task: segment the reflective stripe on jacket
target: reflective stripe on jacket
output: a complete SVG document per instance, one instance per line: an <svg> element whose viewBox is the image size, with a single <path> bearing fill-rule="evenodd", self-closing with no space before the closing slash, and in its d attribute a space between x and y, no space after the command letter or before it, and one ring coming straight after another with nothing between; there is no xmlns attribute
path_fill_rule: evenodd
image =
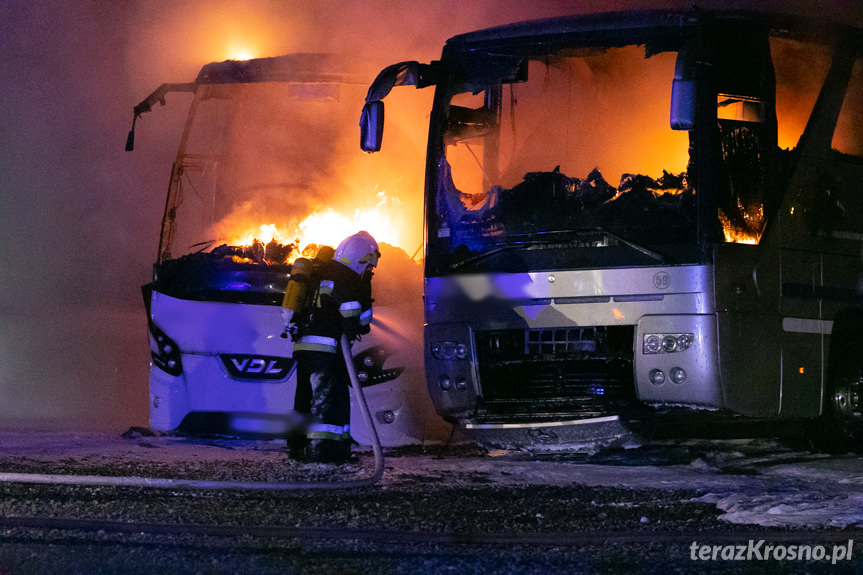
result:
<svg viewBox="0 0 863 575"><path fill-rule="evenodd" d="M311 439L350 440L350 424L342 426L320 423L314 423L309 425L306 436Z"/></svg>
<svg viewBox="0 0 863 575"><path fill-rule="evenodd" d="M299 337L298 341L294 345L294 351L313 351L331 353L336 353L338 348L338 343L336 339L331 337L310 335L304 335Z"/></svg>

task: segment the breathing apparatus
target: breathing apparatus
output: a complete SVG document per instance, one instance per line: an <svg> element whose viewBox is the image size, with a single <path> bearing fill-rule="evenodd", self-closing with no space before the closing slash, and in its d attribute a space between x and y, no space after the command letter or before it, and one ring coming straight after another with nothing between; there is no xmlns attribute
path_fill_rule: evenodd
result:
<svg viewBox="0 0 863 575"><path fill-rule="evenodd" d="M293 263L289 280L282 303L281 316L285 325L285 329L281 335L282 338L287 338L290 330L293 326L289 327L294 316L306 312L313 303L318 286L315 281L319 266L333 258L335 251L330 246L322 246L313 260L305 258L299 258Z"/></svg>

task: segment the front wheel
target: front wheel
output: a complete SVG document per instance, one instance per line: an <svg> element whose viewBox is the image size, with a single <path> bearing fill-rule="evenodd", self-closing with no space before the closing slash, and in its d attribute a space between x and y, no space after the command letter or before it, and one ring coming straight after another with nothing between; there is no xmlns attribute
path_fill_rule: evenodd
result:
<svg viewBox="0 0 863 575"><path fill-rule="evenodd" d="M859 361L849 360L839 365L830 379L825 393L823 413L818 422L815 437L816 447L829 453L863 452L863 407L860 402L863 397L863 366Z"/></svg>

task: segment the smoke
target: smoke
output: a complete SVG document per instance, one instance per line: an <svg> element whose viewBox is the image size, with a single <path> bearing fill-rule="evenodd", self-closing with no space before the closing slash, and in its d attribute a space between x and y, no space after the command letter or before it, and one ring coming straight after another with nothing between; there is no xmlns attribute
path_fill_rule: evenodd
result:
<svg viewBox="0 0 863 575"><path fill-rule="evenodd" d="M0 4L0 54L0 238L0 334L1 425L21 417L34 424L123 427L147 422L147 347L145 318L138 287L150 280L151 265L155 261L168 178L190 100L188 95L172 94L138 123L135 153L122 151L133 107L162 82L190 82L204 63L240 56L270 56L295 52L333 52L353 56L371 80L377 70L401 59L433 60L448 37L482 27L576 12L648 6L640 1L527 2L513 1L398 3L382 0L354 3L332 1L177 2L165 0L130 3L9 0ZM385 189L398 197L411 232L406 250L412 254L421 236L423 166L431 92L397 88L387 102L387 125L383 151L371 157L360 154L356 145L359 101L351 118L336 179L320 183L341 190ZM830 3L830 11L846 21L863 21L858 2ZM786 5L803 12L813 9L808 1L758 3L764 10ZM689 8L692 0L649 4ZM698 3L705 8L730 4L717 1Z"/></svg>

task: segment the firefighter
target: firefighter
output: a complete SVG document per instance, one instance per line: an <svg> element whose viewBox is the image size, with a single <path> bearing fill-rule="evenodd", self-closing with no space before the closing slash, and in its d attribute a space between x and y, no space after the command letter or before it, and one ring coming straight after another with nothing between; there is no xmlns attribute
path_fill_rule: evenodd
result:
<svg viewBox="0 0 863 575"><path fill-rule="evenodd" d="M343 332L350 342L369 332L372 315L371 279L380 255L376 241L368 232L361 231L343 240L335 250L323 248L311 264L303 264L296 275L293 269L291 279L298 283L305 282L302 306L290 301L293 281L289 282L282 314L286 327L294 336L294 357L297 363L297 388L294 403L295 411L308 416L305 437L298 435L290 438L288 444L291 457L316 462L338 463L349 461L351 440L349 430L350 413L349 380L346 367L338 346Z"/></svg>

